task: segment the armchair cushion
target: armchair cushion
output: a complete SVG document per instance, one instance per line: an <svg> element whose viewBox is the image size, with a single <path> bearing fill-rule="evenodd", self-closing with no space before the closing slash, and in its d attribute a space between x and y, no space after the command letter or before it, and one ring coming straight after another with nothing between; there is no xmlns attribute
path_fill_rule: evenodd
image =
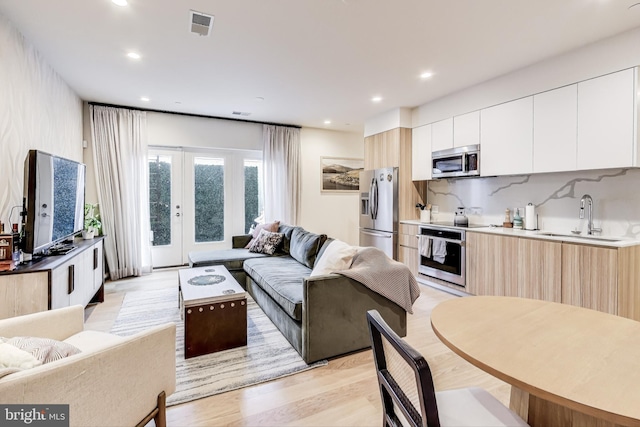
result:
<svg viewBox="0 0 640 427"><path fill-rule="evenodd" d="M0 337L0 341L26 352L30 354L43 364L47 363L80 353L78 348L65 342L48 338L30 337L18 336L20 337L4 338Z"/></svg>

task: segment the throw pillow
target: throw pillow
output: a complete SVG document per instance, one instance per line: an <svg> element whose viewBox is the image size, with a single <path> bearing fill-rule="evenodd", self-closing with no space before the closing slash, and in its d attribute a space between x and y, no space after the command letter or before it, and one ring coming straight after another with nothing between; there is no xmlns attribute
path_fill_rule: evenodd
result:
<svg viewBox="0 0 640 427"><path fill-rule="evenodd" d="M327 247L319 258L317 259L310 276L311 277L329 274L336 271L349 269L358 248L349 245L344 242L337 240L333 240Z"/></svg>
<svg viewBox="0 0 640 427"><path fill-rule="evenodd" d="M3 342L29 353L43 364L51 362L80 353L79 349L71 344L47 338L31 337L14 337L10 338L2 338Z"/></svg>
<svg viewBox="0 0 640 427"><path fill-rule="evenodd" d="M244 248L250 248L253 243L263 229L270 232L277 232L279 227L280 221L275 221L271 223L258 224L255 228L252 233L252 238L249 242Z"/></svg>
<svg viewBox="0 0 640 427"><path fill-rule="evenodd" d="M295 228L292 233L290 247L290 255L298 262L312 269L315 263L316 257L319 250L322 246L327 237L325 234L318 235L307 231L301 228Z"/></svg>
<svg viewBox="0 0 640 427"><path fill-rule="evenodd" d="M284 235L281 233L270 232L263 229L260 232L258 236L253 243L249 248L249 252L260 253L271 255L273 255L277 249L281 244L283 240Z"/></svg>

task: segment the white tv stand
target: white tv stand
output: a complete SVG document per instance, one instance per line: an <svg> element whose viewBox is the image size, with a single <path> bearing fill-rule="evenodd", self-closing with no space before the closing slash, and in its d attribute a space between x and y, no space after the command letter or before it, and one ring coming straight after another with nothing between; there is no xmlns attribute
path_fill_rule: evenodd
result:
<svg viewBox="0 0 640 427"><path fill-rule="evenodd" d="M103 244L104 236L88 240L76 239L73 245L78 247L66 255L51 256L19 266L15 271L0 273L0 319L79 304L85 306L91 302L104 302L104 277Z"/></svg>

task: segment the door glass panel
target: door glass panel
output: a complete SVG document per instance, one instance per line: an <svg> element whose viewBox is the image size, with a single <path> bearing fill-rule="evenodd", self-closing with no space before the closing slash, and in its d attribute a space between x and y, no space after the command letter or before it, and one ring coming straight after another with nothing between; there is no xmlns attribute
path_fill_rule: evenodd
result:
<svg viewBox="0 0 640 427"><path fill-rule="evenodd" d="M245 211L244 232L249 233L251 227L254 223L256 219L262 215L263 211L262 182L262 162L259 160L244 160L244 207Z"/></svg>
<svg viewBox="0 0 640 427"><path fill-rule="evenodd" d="M220 241L224 240L224 159L220 159L201 157L195 157L194 162L195 231L195 243Z"/></svg>
<svg viewBox="0 0 640 427"><path fill-rule="evenodd" d="M150 219L152 235L152 246L165 246L171 244L171 156L156 155L149 157L149 183Z"/></svg>

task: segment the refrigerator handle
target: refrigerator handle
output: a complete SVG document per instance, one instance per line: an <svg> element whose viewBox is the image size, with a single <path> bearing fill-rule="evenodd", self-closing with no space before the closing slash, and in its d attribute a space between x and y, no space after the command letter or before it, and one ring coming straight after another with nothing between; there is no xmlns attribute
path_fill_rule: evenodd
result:
<svg viewBox="0 0 640 427"><path fill-rule="evenodd" d="M375 194L374 219L378 219L377 218L379 207L379 200L378 183L376 179L375 182L375 188L374 190Z"/></svg>
<svg viewBox="0 0 640 427"><path fill-rule="evenodd" d="M374 188L375 178L371 180L369 193L370 197L370 203L369 208L371 219L375 219L374 216L375 196L374 192Z"/></svg>

